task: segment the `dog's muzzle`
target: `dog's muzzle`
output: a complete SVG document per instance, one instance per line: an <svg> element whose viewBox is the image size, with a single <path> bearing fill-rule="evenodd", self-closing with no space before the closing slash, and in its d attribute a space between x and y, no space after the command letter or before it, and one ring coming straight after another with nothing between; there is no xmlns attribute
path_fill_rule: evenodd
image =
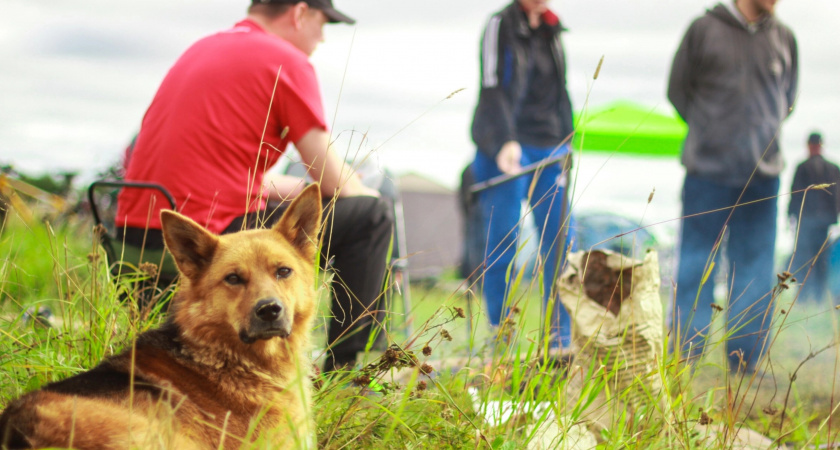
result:
<svg viewBox="0 0 840 450"><path fill-rule="evenodd" d="M284 338L290 336L292 329L292 321L290 317L289 312L283 303L279 300L275 298L264 299L259 301L252 310L247 328L240 331L240 339L245 343L249 344L261 339L270 339L274 337L279 337Z"/></svg>

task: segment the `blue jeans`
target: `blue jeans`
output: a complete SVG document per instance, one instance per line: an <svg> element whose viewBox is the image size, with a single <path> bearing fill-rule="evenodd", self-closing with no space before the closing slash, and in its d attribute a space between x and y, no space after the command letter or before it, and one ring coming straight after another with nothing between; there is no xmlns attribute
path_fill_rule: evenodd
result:
<svg viewBox="0 0 840 450"><path fill-rule="evenodd" d="M568 314L555 296L555 302L548 301L556 280L558 263L555 257L561 228L561 213L570 218L569 206L562 208L566 178L562 174L562 163L557 163L546 167L541 171L525 175L485 190L479 194L479 203L487 233L483 293L486 300L490 324L496 326L508 314L510 287L506 280L506 273L513 262L517 250L516 245L520 230L522 200L528 200L538 230L540 253L546 269L543 275L543 299L546 305L552 305L551 332L555 336L551 346L569 347L571 340L571 322ZM522 166L569 152L569 146L545 148L522 146ZM495 161L478 151L473 166L476 182L480 182L501 174ZM563 250L567 249L572 241L571 223L568 219L566 224L567 235ZM533 193L528 199L529 188L536 177Z"/></svg>
<svg viewBox="0 0 840 450"><path fill-rule="evenodd" d="M730 334L725 346L731 369L737 367L740 357L732 352L741 351L748 370L752 370L759 359L772 316L771 290L774 282L774 256L777 222L777 201L774 197L779 193L779 179L754 179L747 188L726 186L695 176L686 175L682 194L683 210L674 326L679 323L684 352L691 343L697 351L702 351L713 315L714 276L709 276L704 285L702 281L713 259L719 263L721 258L714 258L714 249L718 242L724 242L728 265L728 279L731 284L727 286L728 306L722 313L726 318L726 328ZM747 205L692 217L689 216L765 198L770 199ZM722 239L724 227L728 233L727 239Z"/></svg>
<svg viewBox="0 0 840 450"><path fill-rule="evenodd" d="M814 219L803 216L799 223L798 235L795 250L792 260L791 271L801 284L799 296L799 301L823 301L827 293L829 265L828 258L829 246L826 242L830 225L826 220Z"/></svg>

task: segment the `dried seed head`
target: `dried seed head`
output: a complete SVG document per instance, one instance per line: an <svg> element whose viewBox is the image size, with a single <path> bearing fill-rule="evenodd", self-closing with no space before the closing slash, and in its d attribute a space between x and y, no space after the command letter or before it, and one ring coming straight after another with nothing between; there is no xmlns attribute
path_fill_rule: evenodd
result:
<svg viewBox="0 0 840 450"><path fill-rule="evenodd" d="M94 236L98 239L102 236L106 235L107 233L107 229L102 224L98 224L100 225L96 225L93 229L93 232Z"/></svg>
<svg viewBox="0 0 840 450"><path fill-rule="evenodd" d="M431 374L434 370L434 369L430 364L426 363L425 363L419 368L420 372L427 375Z"/></svg>
<svg viewBox="0 0 840 450"><path fill-rule="evenodd" d="M423 347L422 352L425 356L429 356L432 354L432 350L430 346L427 345Z"/></svg>
<svg viewBox="0 0 840 450"><path fill-rule="evenodd" d="M706 412L702 412L699 419L699 423L702 425L708 425L714 422L713 421L713 420Z"/></svg>
<svg viewBox="0 0 840 450"><path fill-rule="evenodd" d="M139 265L139 270L145 274L152 278L156 276L158 272L158 267L155 263L144 262Z"/></svg>
<svg viewBox="0 0 840 450"><path fill-rule="evenodd" d="M367 386L371 383L371 379L370 375L366 373L363 373L357 377L353 379L353 384L359 387L362 387Z"/></svg>
<svg viewBox="0 0 840 450"><path fill-rule="evenodd" d="M449 99L460 92L464 91L467 88L459 88L451 93L445 98L448 99Z"/></svg>
<svg viewBox="0 0 840 450"><path fill-rule="evenodd" d="M416 388L419 391L423 391L427 389L427 383L424 381L422 380L418 382Z"/></svg>
<svg viewBox="0 0 840 450"><path fill-rule="evenodd" d="M604 55L602 55L597 66L593 76L593 80L597 80L603 63L604 61Z"/></svg>
<svg viewBox="0 0 840 450"><path fill-rule="evenodd" d="M384 353L382 358L386 365L388 369L394 366L399 360L399 355L397 351L393 348L388 348Z"/></svg>
<svg viewBox="0 0 840 450"><path fill-rule="evenodd" d="M453 339L449 332L445 329L441 329L440 334L442 338L448 341L452 341Z"/></svg>
<svg viewBox="0 0 840 450"><path fill-rule="evenodd" d="M465 318L466 316L463 308L458 307L454 307L455 315L456 317L461 318Z"/></svg>

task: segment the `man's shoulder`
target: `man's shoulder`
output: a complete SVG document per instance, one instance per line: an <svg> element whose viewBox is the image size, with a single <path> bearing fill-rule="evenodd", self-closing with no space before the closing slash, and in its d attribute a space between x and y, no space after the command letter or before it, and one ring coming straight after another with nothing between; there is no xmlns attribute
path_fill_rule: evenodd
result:
<svg viewBox="0 0 840 450"><path fill-rule="evenodd" d="M780 34L784 37L786 41L790 42L795 40L795 36L793 30L787 25L774 16L772 22L772 26L776 28Z"/></svg>
<svg viewBox="0 0 840 450"><path fill-rule="evenodd" d="M835 172L839 174L840 174L840 166L837 164L829 160L826 160L826 164Z"/></svg>
<svg viewBox="0 0 840 450"><path fill-rule="evenodd" d="M514 26L519 20L521 15L518 3L514 2L492 14L488 21L496 20L500 22L501 26L510 27Z"/></svg>
<svg viewBox="0 0 840 450"><path fill-rule="evenodd" d="M715 7L708 9L703 13L695 17L690 24L689 29L702 30L708 29L710 27L720 26L736 20L727 9L726 7L721 4L715 5Z"/></svg>
<svg viewBox="0 0 840 450"><path fill-rule="evenodd" d="M222 48L246 53L252 58L274 59L281 57L287 61L308 63L308 56L286 40L265 32L246 21L242 21L229 28L217 32L205 37L194 44L194 46L203 46Z"/></svg>

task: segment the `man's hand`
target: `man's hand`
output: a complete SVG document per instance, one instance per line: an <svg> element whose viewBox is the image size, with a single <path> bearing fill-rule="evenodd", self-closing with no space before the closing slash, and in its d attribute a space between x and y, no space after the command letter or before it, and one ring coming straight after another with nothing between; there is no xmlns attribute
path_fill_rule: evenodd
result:
<svg viewBox="0 0 840 450"><path fill-rule="evenodd" d="M380 192L374 189L370 188L366 186L363 186L363 188L358 194L358 196L363 196L380 197Z"/></svg>
<svg viewBox="0 0 840 450"><path fill-rule="evenodd" d="M265 173L263 180L263 189L267 194L270 200L283 202L297 197L306 185L305 180L301 178L277 173Z"/></svg>
<svg viewBox="0 0 840 450"><path fill-rule="evenodd" d="M507 141L502 147L499 153L496 157L496 162L499 169L502 172L509 175L515 175L522 171L521 162L522 151L520 144L516 141Z"/></svg>
<svg viewBox="0 0 840 450"><path fill-rule="evenodd" d="M797 232L797 217L791 214L788 218L788 224L790 228L794 234Z"/></svg>

